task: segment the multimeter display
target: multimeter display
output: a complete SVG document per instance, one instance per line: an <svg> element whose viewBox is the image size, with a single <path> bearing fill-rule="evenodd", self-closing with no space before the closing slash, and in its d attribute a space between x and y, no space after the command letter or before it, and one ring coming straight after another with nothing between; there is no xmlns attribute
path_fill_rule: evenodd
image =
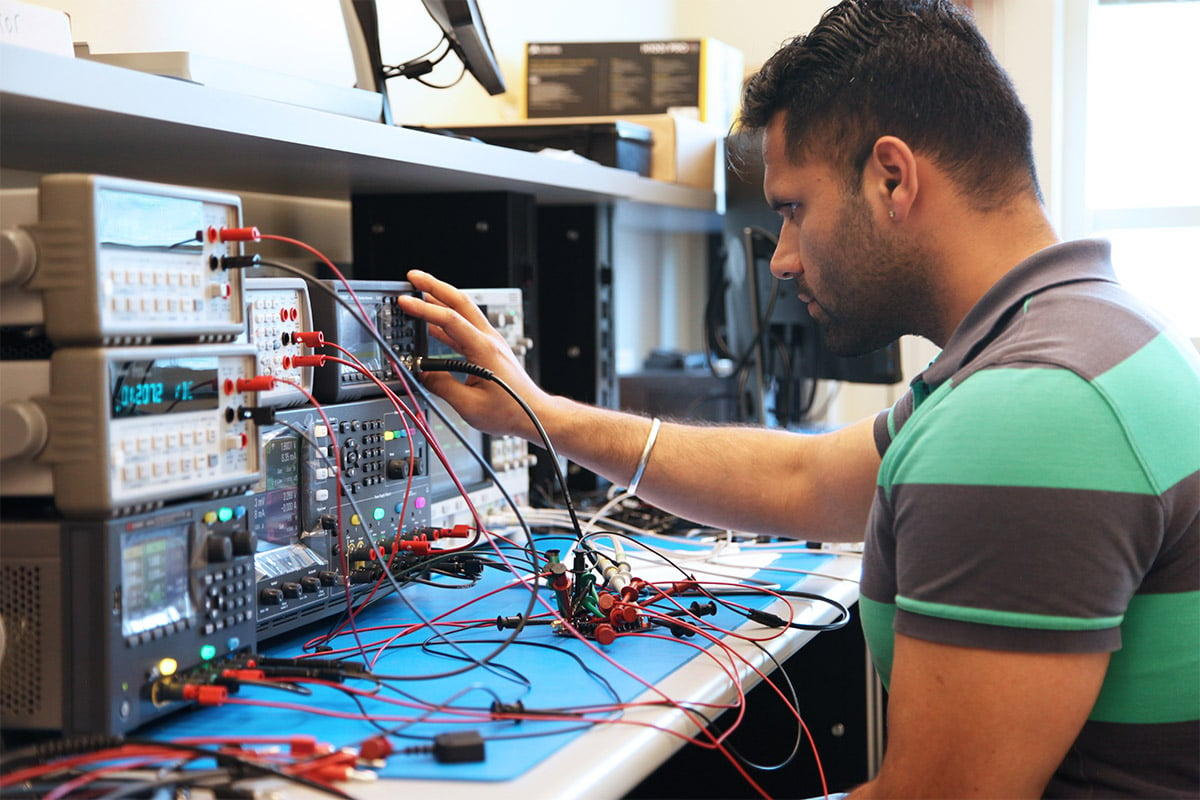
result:
<svg viewBox="0 0 1200 800"><path fill-rule="evenodd" d="M111 370L110 416L114 419L216 409L219 403L218 358L177 358L122 362L113 364Z"/></svg>
<svg viewBox="0 0 1200 800"><path fill-rule="evenodd" d="M98 209L96 215L97 237L101 245L114 245L142 248L158 248L202 252L202 242L196 235L206 227L205 206L202 200L154 194L108 189L102 189L97 194Z"/></svg>

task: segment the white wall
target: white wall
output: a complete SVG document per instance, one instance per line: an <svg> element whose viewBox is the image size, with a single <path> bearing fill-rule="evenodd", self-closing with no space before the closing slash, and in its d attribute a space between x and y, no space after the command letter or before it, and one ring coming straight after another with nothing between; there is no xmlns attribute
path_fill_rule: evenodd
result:
<svg viewBox="0 0 1200 800"><path fill-rule="evenodd" d="M63 10L70 15L74 40L88 42L95 52L156 51L185 50L330 83L352 85L353 67L337 0L206 0L197 3L186 0L25 0L42 6Z"/></svg>
<svg viewBox="0 0 1200 800"><path fill-rule="evenodd" d="M1052 222L1061 230L1063 213L1064 151L1064 82L1065 71L1064 50L1066 15L1065 0L973 0L978 25L1012 79L1034 123L1033 134L1034 153L1040 181Z"/></svg>
<svg viewBox="0 0 1200 800"><path fill-rule="evenodd" d="M785 39L812 26L828 3L824 0L616 0L594 3L559 0L479 0L480 9L510 91L491 99L468 79L449 91L436 91L402 79L390 82L397 118L404 123L439 123L519 118L523 104L523 51L527 40L610 40L714 37L740 48L749 66L761 63ZM331 83L352 85L353 69L337 0L203 0L28 0L70 13L75 40L88 41L94 51L186 50ZM384 62L398 63L421 54L436 44L438 33L418 0L388 0L379 4ZM460 71L450 58L429 77L436 83L454 79Z"/></svg>

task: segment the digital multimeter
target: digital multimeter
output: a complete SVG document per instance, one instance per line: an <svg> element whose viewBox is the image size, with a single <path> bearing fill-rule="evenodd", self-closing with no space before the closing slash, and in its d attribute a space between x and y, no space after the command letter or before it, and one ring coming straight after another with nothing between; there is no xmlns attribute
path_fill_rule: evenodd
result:
<svg viewBox="0 0 1200 800"><path fill-rule="evenodd" d="M221 258L240 253L238 242L225 242L219 231L240 226L241 199L233 194L98 175L63 173L43 176L37 190L36 215L12 198L5 198L3 282L5 289L0 305L4 326L40 326L56 346L79 344L121 345L171 341L231 341L245 330L241 272L221 269Z"/></svg>
<svg viewBox="0 0 1200 800"><path fill-rule="evenodd" d="M0 362L0 386L6 438L5 459L0 470L0 491L6 496L52 496L59 511L68 516L125 514L155 508L175 499L226 494L244 490L259 480L261 450L256 422L257 393L244 388L244 381L256 376L257 360L253 346L232 344L200 344L110 348L69 347L56 350L48 361Z"/></svg>

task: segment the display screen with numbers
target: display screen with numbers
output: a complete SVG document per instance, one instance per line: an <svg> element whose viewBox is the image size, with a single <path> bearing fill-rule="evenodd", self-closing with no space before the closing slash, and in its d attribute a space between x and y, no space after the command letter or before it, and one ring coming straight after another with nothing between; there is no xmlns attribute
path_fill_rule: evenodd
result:
<svg viewBox="0 0 1200 800"><path fill-rule="evenodd" d="M217 408L219 403L218 368L217 357L177 358L119 362L111 367L110 415L112 419L180 413Z"/></svg>

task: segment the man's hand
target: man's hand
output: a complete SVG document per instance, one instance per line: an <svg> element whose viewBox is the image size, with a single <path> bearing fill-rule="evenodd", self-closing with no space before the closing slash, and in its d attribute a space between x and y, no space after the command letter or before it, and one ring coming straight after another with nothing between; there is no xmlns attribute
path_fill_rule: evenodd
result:
<svg viewBox="0 0 1200 800"><path fill-rule="evenodd" d="M463 292L423 271L413 270L406 276L414 287L424 293L424 299L406 296L398 297L398 304L404 313L428 322L430 334L469 361L491 371L535 409L540 417L550 398L529 377L505 340L488 321L483 313ZM422 375L423 384L431 391L447 400L471 426L494 435L518 435L528 438L536 438L535 428L520 407L495 382L469 375L464 383L449 373L427 372Z"/></svg>

